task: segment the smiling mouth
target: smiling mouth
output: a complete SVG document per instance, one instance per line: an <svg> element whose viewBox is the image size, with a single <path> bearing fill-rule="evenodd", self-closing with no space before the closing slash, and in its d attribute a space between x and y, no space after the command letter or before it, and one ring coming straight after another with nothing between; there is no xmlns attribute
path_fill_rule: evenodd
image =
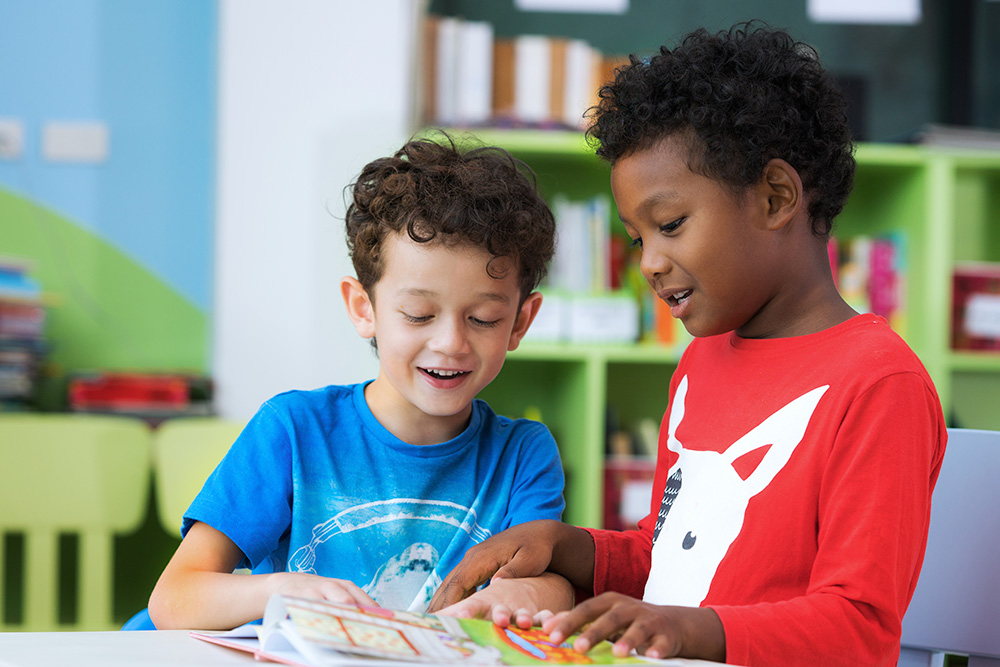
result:
<svg viewBox="0 0 1000 667"><path fill-rule="evenodd" d="M440 369L421 368L420 370L425 374L436 379L453 379L469 373L469 371L464 371Z"/></svg>
<svg viewBox="0 0 1000 667"><path fill-rule="evenodd" d="M676 306L681 304L688 300L694 291L689 289L687 290L679 291L666 296L665 301L671 306Z"/></svg>

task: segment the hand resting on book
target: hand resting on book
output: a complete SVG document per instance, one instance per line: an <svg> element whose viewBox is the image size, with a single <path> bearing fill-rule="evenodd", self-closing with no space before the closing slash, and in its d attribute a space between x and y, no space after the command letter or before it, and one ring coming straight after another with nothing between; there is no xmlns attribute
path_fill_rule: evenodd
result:
<svg viewBox="0 0 1000 667"><path fill-rule="evenodd" d="M439 610L437 614L465 618L482 618L491 620L498 626L505 627L512 625L525 629L542 624L556 612L571 609L574 602L573 586L564 578L554 573L545 573L537 577L509 579L494 579L490 585L459 602Z"/></svg>

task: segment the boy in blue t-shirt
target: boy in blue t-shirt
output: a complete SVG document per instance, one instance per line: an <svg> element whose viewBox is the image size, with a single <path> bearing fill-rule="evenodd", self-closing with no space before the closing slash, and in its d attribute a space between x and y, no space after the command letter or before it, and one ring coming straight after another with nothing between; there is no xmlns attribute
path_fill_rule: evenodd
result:
<svg viewBox="0 0 1000 667"><path fill-rule="evenodd" d="M544 275L554 247L554 218L536 189L531 170L501 149L483 147L463 152L446 136L446 141L412 140L394 155L368 163L357 179L346 218L347 240L357 277L345 277L340 284L349 317L362 337L371 339L379 358L379 376L366 383L283 393L263 404L185 513L184 539L161 576L150 599L149 614L158 628L229 628L259 618L270 595L278 593L423 611L443 578L471 546L511 526L542 518L558 519L563 509L563 474L555 442L544 424L499 416L475 396L500 372L507 351L517 348L543 300L534 289ZM250 567L253 575L233 574L237 567Z"/></svg>

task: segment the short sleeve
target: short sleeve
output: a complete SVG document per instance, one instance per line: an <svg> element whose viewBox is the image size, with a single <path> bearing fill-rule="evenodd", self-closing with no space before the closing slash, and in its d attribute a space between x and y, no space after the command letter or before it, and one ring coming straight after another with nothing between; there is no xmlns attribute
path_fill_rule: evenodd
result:
<svg viewBox="0 0 1000 667"><path fill-rule="evenodd" d="M565 480L559 451L551 432L543 424L519 419L515 426L523 430L523 440L513 467L514 481L507 514L503 529L537 519L561 519L565 504L563 494Z"/></svg>
<svg viewBox="0 0 1000 667"><path fill-rule="evenodd" d="M287 416L279 413L271 403L265 403L244 429L223 459L206 481L184 516L182 531L184 536L195 521L206 523L227 536L243 551L246 560L241 566L254 568L279 547L280 541L290 527L292 496L291 465L291 447Z"/></svg>

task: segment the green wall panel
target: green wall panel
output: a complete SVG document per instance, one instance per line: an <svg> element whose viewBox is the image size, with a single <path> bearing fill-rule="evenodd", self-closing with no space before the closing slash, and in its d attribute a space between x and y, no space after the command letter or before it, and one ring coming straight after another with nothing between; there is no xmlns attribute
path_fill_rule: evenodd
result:
<svg viewBox="0 0 1000 667"><path fill-rule="evenodd" d="M31 274L42 286L47 306L46 337L52 346L48 362L56 377L75 371L94 369L205 372L208 364L208 319L206 314L132 259L96 236L53 211L0 188L0 255L26 258L33 262Z"/></svg>

